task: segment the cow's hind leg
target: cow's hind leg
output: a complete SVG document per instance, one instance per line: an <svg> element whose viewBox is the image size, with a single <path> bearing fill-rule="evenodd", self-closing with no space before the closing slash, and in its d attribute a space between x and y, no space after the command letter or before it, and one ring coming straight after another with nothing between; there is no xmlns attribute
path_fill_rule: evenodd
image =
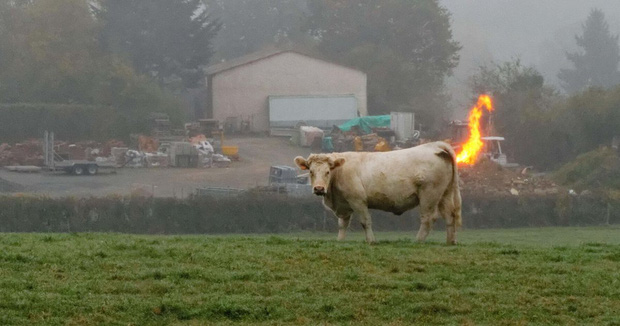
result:
<svg viewBox="0 0 620 326"><path fill-rule="evenodd" d="M339 241L344 240L346 236L346 231L350 223L351 216L351 212L347 214L342 214L338 215L338 223L339 227L338 238Z"/></svg>
<svg viewBox="0 0 620 326"><path fill-rule="evenodd" d="M438 210L438 206L436 201L430 202L421 197L420 208L420 213L421 221L420 228L416 237L417 241L421 242L425 241L432 228L433 222L437 218Z"/></svg>
<svg viewBox="0 0 620 326"><path fill-rule="evenodd" d="M439 210L446 223L447 240L447 244L452 245L456 244L456 228L457 218L456 213L457 211L453 202L452 195L443 198L441 203L439 205Z"/></svg>

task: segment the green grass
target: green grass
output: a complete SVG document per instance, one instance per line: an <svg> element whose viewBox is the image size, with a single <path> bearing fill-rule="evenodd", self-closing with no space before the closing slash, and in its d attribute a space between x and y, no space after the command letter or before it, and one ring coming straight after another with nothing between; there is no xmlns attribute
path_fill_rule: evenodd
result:
<svg viewBox="0 0 620 326"><path fill-rule="evenodd" d="M291 324L308 325L325 324L378 325L443 324L488 325L544 324L579 325L620 325L620 227L602 228L560 228L493 230L466 230L459 233L460 245L451 247L443 244L444 232L434 231L430 242L421 245L412 241L414 233L396 233L376 232L379 243L370 247L362 242L363 234L353 233L346 242L334 242L335 233L243 236L151 236L116 234L0 234L0 325L118 325Z"/></svg>

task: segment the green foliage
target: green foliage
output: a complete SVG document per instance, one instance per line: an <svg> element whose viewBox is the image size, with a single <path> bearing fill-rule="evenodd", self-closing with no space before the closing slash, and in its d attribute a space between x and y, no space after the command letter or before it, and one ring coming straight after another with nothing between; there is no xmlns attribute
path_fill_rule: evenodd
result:
<svg viewBox="0 0 620 326"><path fill-rule="evenodd" d="M49 113L36 109L31 109L1 122L6 123L10 121L18 124L2 130L3 134L16 128L20 135L27 133L31 136L40 131L41 124L35 126L33 122L21 120L26 116L35 121L43 121L47 118L57 119L64 116L67 120L63 127L68 130L53 130L61 133L66 132L70 139L74 135L92 135L99 138L103 128L109 128L110 137L116 137L122 130L124 139L131 132L146 131L145 118L149 112L168 112L176 121L180 121L179 102L173 95L161 89L147 78L139 76L123 61L102 51L96 37L99 26L92 15L85 0L60 0L52 2L46 1L18 2L6 3L0 6L0 85L0 103L48 103L28 105L24 107L54 107ZM68 104L77 116L67 118L57 104ZM105 108L102 112L94 114L87 109L83 113L75 110L80 106L85 108ZM95 116L104 117L97 126L92 122ZM85 117L85 124L81 125L78 117ZM85 128L93 128L92 132L85 132Z"/></svg>
<svg viewBox="0 0 620 326"><path fill-rule="evenodd" d="M612 35L609 30L603 11L594 8L590 13L586 21L583 25L583 34L575 36L577 44L584 51L573 53L567 53L567 57L574 65L574 69L562 69L557 77L563 82L563 88L569 93L573 93L581 91L589 87L610 87L620 84L620 72L617 67L620 62L620 48L618 42L618 35Z"/></svg>
<svg viewBox="0 0 620 326"><path fill-rule="evenodd" d="M461 232L463 245L450 247L432 242L421 245L411 241L412 234L392 234L389 241L383 241L372 247L363 243L361 234L352 234L353 240L338 242L325 239L325 235L294 234L281 236L279 241L271 242L269 236L146 236L80 233L62 234L0 234L0 325L52 324L111 325L238 324L243 325L330 324L381 325L387 324L446 325L458 324L479 325L543 324L615 325L619 323L617 281L620 277L620 246L616 228L545 228L540 229L469 231Z"/></svg>
<svg viewBox="0 0 620 326"><path fill-rule="evenodd" d="M45 102L68 103L87 103L92 96L91 90L98 80L91 78L96 70L98 52L95 36L96 26L84 0L61 0L53 3L46 1L37 1L21 6L6 5L0 14L7 19L0 20L1 29L7 34L1 41L2 56L0 62L3 68L0 72L0 95L3 102Z"/></svg>
<svg viewBox="0 0 620 326"><path fill-rule="evenodd" d="M568 115L568 119L575 137L574 144L578 153L584 153L593 150L601 145L609 145L613 137L619 135L620 125L620 85L610 90L605 90L598 88L589 89L570 98L566 102L564 114Z"/></svg>
<svg viewBox="0 0 620 326"><path fill-rule="evenodd" d="M176 83L178 89L190 88L202 83L204 78L202 67L208 63L213 53L212 42L220 27L219 22L210 17L201 0L146 0L136 1L114 0L100 0L94 7L95 15L102 25L100 37L103 47L109 52L128 58L136 70L143 75L153 76L160 84L170 86Z"/></svg>
<svg viewBox="0 0 620 326"><path fill-rule="evenodd" d="M416 119L424 125L426 130L435 131L447 116L446 96L443 92L443 80L457 64L459 45L452 37L449 20L449 13L435 0L346 1L336 0L309 0L309 6L311 13L306 27L319 41L319 48L324 55L334 61L360 69L368 74L368 105L370 114L381 114L396 110L412 111L417 114Z"/></svg>
<svg viewBox="0 0 620 326"><path fill-rule="evenodd" d="M620 190L620 158L617 152L608 148L601 148L596 150L579 155L576 159L566 164L554 173L554 179L561 184L572 187L578 190L593 189L611 189Z"/></svg>

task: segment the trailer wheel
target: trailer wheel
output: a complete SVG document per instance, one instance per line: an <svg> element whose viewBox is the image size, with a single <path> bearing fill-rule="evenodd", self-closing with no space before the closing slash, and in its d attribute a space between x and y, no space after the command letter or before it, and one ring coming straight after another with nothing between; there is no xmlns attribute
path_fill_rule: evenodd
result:
<svg viewBox="0 0 620 326"><path fill-rule="evenodd" d="M87 171L89 175L93 175L97 174L98 170L98 169L97 165L89 165Z"/></svg>
<svg viewBox="0 0 620 326"><path fill-rule="evenodd" d="M84 174L84 167L80 165L77 165L73 167L73 172L74 174L79 176Z"/></svg>

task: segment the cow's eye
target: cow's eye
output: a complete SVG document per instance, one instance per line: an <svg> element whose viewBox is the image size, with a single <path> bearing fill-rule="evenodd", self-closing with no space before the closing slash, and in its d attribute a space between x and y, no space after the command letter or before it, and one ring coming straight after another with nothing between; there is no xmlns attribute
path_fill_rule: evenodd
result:
<svg viewBox="0 0 620 326"><path fill-rule="evenodd" d="M310 175L313 176L314 174L314 172L312 171L310 171Z"/></svg>
<svg viewBox="0 0 620 326"><path fill-rule="evenodd" d="M330 171L328 171L327 170L326 175L329 175L330 173Z"/></svg>

